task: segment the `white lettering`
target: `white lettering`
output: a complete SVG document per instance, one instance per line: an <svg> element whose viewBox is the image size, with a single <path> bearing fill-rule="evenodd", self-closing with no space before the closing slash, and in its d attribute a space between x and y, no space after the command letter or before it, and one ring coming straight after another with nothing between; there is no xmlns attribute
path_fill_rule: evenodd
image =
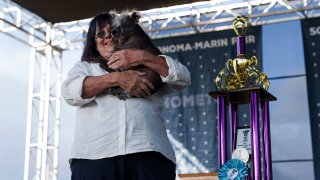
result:
<svg viewBox="0 0 320 180"><path fill-rule="evenodd" d="M200 95L196 95L196 105L199 106L204 106L205 104L204 95L202 94L198 94Z"/></svg>
<svg viewBox="0 0 320 180"><path fill-rule="evenodd" d="M250 35L246 36L246 44L251 44L256 43L255 38L255 36L253 35ZM234 45L237 43L237 37L232 37L231 40L231 44Z"/></svg>
<svg viewBox="0 0 320 180"><path fill-rule="evenodd" d="M198 48L203 49L203 42L199 41L201 42L195 42L194 47L197 51Z"/></svg>
<svg viewBox="0 0 320 180"><path fill-rule="evenodd" d="M206 42L205 40L203 48L205 49L210 48L211 48L210 44L207 40Z"/></svg>
<svg viewBox="0 0 320 180"><path fill-rule="evenodd" d="M187 42L185 49L185 51L191 51L192 49L191 45L188 43Z"/></svg>
<svg viewBox="0 0 320 180"><path fill-rule="evenodd" d="M179 52L190 51L192 50L192 46L188 43L184 44L181 44L169 45L158 47L161 52L164 53L172 53Z"/></svg>
<svg viewBox="0 0 320 180"><path fill-rule="evenodd" d="M180 97L176 96L175 96L171 98L171 104L172 108L177 108L181 106L181 101Z"/></svg>
<svg viewBox="0 0 320 180"><path fill-rule="evenodd" d="M164 108L170 108L169 97L165 97L164 100Z"/></svg>
<svg viewBox="0 0 320 180"><path fill-rule="evenodd" d="M169 51L172 53L176 51L177 47L176 49L176 46L172 45L169 46Z"/></svg>
<svg viewBox="0 0 320 180"><path fill-rule="evenodd" d="M183 107L187 107L188 105L193 106L194 106L194 96L192 95L190 96L183 96Z"/></svg>
<svg viewBox="0 0 320 180"><path fill-rule="evenodd" d="M161 46L163 47L158 47L161 52L164 53L169 53L169 46Z"/></svg>
<svg viewBox="0 0 320 180"><path fill-rule="evenodd" d="M311 36L320 35L320 26L316 27L312 27L309 29L310 35Z"/></svg>
<svg viewBox="0 0 320 180"><path fill-rule="evenodd" d="M250 35L246 37L246 42L247 44L256 43L255 38L255 36L251 35Z"/></svg>
<svg viewBox="0 0 320 180"><path fill-rule="evenodd" d="M232 37L231 40L231 44L234 45L237 43L237 37Z"/></svg>
<svg viewBox="0 0 320 180"><path fill-rule="evenodd" d="M214 48L219 47L223 47L228 46L228 39L226 38L222 39L215 39L206 41L202 41L194 42L193 47L190 43L180 44L174 44L162 46L158 47L161 52L164 53L172 53L179 52L192 51L194 47L194 50L203 49Z"/></svg>
<svg viewBox="0 0 320 180"><path fill-rule="evenodd" d="M226 38L222 39L214 40L211 40L211 46L212 48L217 47L223 47L228 46L228 39Z"/></svg>
<svg viewBox="0 0 320 180"><path fill-rule="evenodd" d="M177 96L165 97L164 100L164 108L168 109L173 108L180 108L182 105L185 109L185 107L202 106L211 105L214 99L207 94L198 94L196 95L182 96Z"/></svg>
<svg viewBox="0 0 320 180"><path fill-rule="evenodd" d="M221 47L228 46L228 39L226 38L222 39L216 39L208 41L203 41L195 42L194 45L195 50L201 49L205 49L212 48Z"/></svg>
<svg viewBox="0 0 320 180"><path fill-rule="evenodd" d="M184 51L184 44L177 44L176 46L176 50L177 52L182 51Z"/></svg>

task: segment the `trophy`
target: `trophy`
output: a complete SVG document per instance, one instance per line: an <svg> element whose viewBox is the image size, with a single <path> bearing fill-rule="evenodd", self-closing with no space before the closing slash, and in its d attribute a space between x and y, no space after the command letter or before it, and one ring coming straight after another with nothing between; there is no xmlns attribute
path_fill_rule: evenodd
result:
<svg viewBox="0 0 320 180"><path fill-rule="evenodd" d="M234 19L233 24L234 30L237 35L237 58L227 60L224 68L220 71L215 80L216 85L218 90L208 94L217 99L218 127L218 153L219 179L246 179L261 180L263 176L267 180L272 180L271 147L269 117L269 101L276 101L275 97L267 91L270 84L266 75L258 69L258 60L256 56L248 58L246 54L245 37L249 25L247 16L239 16ZM238 127L238 104L248 104L250 107L250 127ZM227 137L226 130L227 121L226 117L226 107L229 107L229 126L230 131ZM248 161L252 161L252 174L248 168ZM262 130L263 137L261 143L259 131L260 127ZM227 151L227 139L228 137L231 150ZM261 113L262 117L262 125L259 124L259 114ZM263 167L261 164L261 153L263 157ZM260 102L261 112L259 111L259 104ZM261 174L262 167L264 174ZM226 152L232 152L228 155ZM259 151L262 147L263 151ZM251 153L251 158L249 158Z"/></svg>
<svg viewBox="0 0 320 180"><path fill-rule="evenodd" d="M247 87L253 87L260 86L267 90L270 84L267 77L264 73L259 71L257 67L258 63L256 56L249 58L246 56L245 39L245 35L247 31L248 27L248 21L247 17L243 16L239 16L234 19L233 26L235 33L238 35L237 40L237 57L234 59L229 59L226 63L226 67L220 71L215 80L218 90L229 90L242 88Z"/></svg>

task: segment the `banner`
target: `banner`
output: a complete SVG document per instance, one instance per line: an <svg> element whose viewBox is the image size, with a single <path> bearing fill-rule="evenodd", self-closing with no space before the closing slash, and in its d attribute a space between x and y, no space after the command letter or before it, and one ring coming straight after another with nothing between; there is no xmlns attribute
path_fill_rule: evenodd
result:
<svg viewBox="0 0 320 180"><path fill-rule="evenodd" d="M236 57L236 36L233 30L197 34L193 35L168 38L155 40L153 41L163 54L169 55L185 65L190 71L192 80L192 84L181 92L173 94L164 98L164 112L165 122L170 140L175 149L177 160L177 167L178 173L213 172L217 172L218 157L217 146L217 122L216 118L217 114L216 100L207 94L211 91L215 91L216 87L214 82L215 78L219 72L225 65L225 63L228 59ZM261 66L262 59L261 44L261 26L249 27L246 39L248 58L253 55L257 56ZM250 125L249 120L250 116L247 106L239 109L239 125Z"/></svg>
<svg viewBox="0 0 320 180"><path fill-rule="evenodd" d="M312 138L313 154L313 158L315 173L315 179L320 178L320 170L319 172L320 166L320 127L320 18L314 18L312 19L305 19L301 21L301 24L303 36L304 51L306 72L307 80L307 86L309 103L310 121L311 130Z"/></svg>

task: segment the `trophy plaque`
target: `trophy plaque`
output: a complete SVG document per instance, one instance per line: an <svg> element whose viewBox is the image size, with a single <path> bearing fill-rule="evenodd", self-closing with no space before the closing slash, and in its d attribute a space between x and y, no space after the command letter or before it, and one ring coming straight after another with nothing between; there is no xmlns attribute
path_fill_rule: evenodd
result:
<svg viewBox="0 0 320 180"><path fill-rule="evenodd" d="M241 148L241 147L246 149L250 155L251 153L251 131L250 127L240 127L242 128L238 128L237 131L235 139L236 144L235 145L236 150L237 148Z"/></svg>

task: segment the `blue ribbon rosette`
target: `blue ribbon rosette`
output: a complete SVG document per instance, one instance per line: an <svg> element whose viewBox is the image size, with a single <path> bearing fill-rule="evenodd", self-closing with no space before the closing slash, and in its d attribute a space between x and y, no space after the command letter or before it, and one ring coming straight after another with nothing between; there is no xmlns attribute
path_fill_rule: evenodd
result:
<svg viewBox="0 0 320 180"><path fill-rule="evenodd" d="M246 176L248 176L248 169L245 163L242 161L238 159L231 159L233 160L228 160L219 170L219 175L218 173L219 180L245 180Z"/></svg>

